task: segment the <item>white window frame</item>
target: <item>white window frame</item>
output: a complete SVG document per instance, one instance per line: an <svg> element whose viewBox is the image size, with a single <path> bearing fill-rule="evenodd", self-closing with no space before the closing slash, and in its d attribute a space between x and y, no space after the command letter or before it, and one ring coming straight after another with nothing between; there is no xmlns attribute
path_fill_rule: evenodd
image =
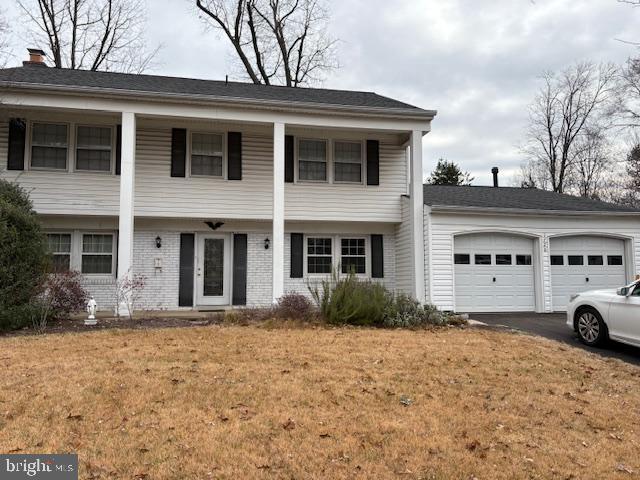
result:
<svg viewBox="0 0 640 480"><path fill-rule="evenodd" d="M358 278L369 279L371 274L371 251L369 235L357 234L333 234L312 233L304 235L303 263L304 269L303 278L325 278L329 276L336 270L338 277L347 277L348 273L342 274L341 261L342 256L341 245L342 239L363 239L365 243L365 274L355 274ZM332 254L331 273L309 273L308 264L308 238L329 238L331 241Z"/></svg>
<svg viewBox="0 0 640 480"><path fill-rule="evenodd" d="M70 152L74 150L71 139L72 124L68 122L45 120L29 120L27 132L28 146L27 152L28 158L28 162L26 162L29 170L37 171L58 172L69 172L71 163L70 158ZM33 149L34 146L47 147L52 147L49 145L44 145L34 144L33 140L34 124L53 125L65 125L67 130L66 141L66 148L67 152L65 162L65 168L63 169L34 166L32 165Z"/></svg>
<svg viewBox="0 0 640 480"><path fill-rule="evenodd" d="M219 131L193 130L189 129L188 132L187 159L187 173L189 177L217 180L227 180L228 178L227 174L228 154L227 140L228 132ZM192 156L193 134L216 135L220 135L222 138L222 176L192 174Z"/></svg>
<svg viewBox="0 0 640 480"><path fill-rule="evenodd" d="M341 235L337 237L339 252L335 252L338 254L337 266L338 264L340 268L339 274L345 276L349 275L349 272L345 273L342 272L342 240L364 240L364 249L365 269L364 273L355 273L356 277L369 278L371 269L370 271L371 254L370 249L369 240L367 236L357 235ZM355 256L353 255L345 255L348 256Z"/></svg>
<svg viewBox="0 0 640 480"><path fill-rule="evenodd" d="M365 158L366 155L365 140L353 140L338 138L331 140L332 161L331 172L331 176L333 183L337 184L358 185L363 185L366 177L365 174L366 163ZM335 179L335 168L337 163L354 163L352 162L339 162L336 160L335 149L337 143L345 143L360 144L360 150L361 154L360 158L361 174L360 182L348 181L339 181Z"/></svg>
<svg viewBox="0 0 640 480"><path fill-rule="evenodd" d="M69 235L70 239L70 247L69 252L49 252L52 256L57 255L69 255L69 270L73 270L74 239L74 235L73 231L57 231L59 230L51 231L48 230L44 232L47 237L47 248L48 246L48 235Z"/></svg>
<svg viewBox="0 0 640 480"><path fill-rule="evenodd" d="M111 175L115 174L115 169L117 144L117 137L115 125L101 124L91 124L79 123L74 125L74 133L73 164L73 171L77 172L94 174ZM109 128L111 132L110 159L110 167L108 171L102 170L79 169L77 166L77 152L80 147L78 143L78 127ZM104 151L104 148L82 147L86 150L95 150Z"/></svg>
<svg viewBox="0 0 640 480"><path fill-rule="evenodd" d="M78 271L84 276L89 278L102 277L114 277L116 271L117 239L115 233L104 231L78 231L79 239L78 245L79 253L79 266ZM112 259L111 266L111 273L86 273L82 272L82 261L85 254L88 255L105 255L103 256L111 255ZM98 253L84 252L83 249L85 235L91 235L112 236L112 248L111 253Z"/></svg>
<svg viewBox="0 0 640 480"><path fill-rule="evenodd" d="M314 137L295 137L294 161L295 169L295 178L297 183L322 184L328 184L332 183L332 144L330 139ZM325 142L325 147L326 171L325 180L309 180L300 178L300 166L299 143L301 140L306 141Z"/></svg>

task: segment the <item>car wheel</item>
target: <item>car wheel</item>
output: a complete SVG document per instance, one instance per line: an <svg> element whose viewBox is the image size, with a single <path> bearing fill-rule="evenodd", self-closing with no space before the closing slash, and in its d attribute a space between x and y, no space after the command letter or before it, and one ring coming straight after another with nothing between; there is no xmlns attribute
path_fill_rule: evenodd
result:
<svg viewBox="0 0 640 480"><path fill-rule="evenodd" d="M581 342L589 346L597 346L607 339L607 328L600 314L594 309L582 309L576 315L576 322L577 332Z"/></svg>

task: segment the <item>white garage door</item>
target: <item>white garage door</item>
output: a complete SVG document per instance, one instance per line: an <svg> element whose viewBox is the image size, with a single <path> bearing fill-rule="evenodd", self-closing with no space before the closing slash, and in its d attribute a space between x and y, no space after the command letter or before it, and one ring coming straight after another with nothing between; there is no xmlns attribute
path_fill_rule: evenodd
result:
<svg viewBox="0 0 640 480"><path fill-rule="evenodd" d="M624 241L605 237L591 236L575 236L567 237L552 238L550 244L553 305L554 310L559 311L565 310L571 294L592 290L617 288L625 284Z"/></svg>
<svg viewBox="0 0 640 480"><path fill-rule="evenodd" d="M463 312L535 311L535 297L533 255L533 240L524 237L502 234L470 234L456 237L454 241L454 255L456 311Z"/></svg>

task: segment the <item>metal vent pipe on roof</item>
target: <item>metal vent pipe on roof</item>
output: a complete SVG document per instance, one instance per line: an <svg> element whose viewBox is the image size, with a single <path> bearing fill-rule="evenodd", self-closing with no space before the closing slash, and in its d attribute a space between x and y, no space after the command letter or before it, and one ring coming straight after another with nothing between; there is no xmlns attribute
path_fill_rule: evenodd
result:
<svg viewBox="0 0 640 480"><path fill-rule="evenodd" d="M493 175L493 186L496 188L498 188L499 184L498 178L499 168L497 167L493 167L491 171Z"/></svg>

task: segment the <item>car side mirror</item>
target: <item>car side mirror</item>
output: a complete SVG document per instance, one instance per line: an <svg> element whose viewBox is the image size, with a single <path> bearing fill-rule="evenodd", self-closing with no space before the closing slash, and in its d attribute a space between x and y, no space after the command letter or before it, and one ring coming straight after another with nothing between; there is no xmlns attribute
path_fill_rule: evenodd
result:
<svg viewBox="0 0 640 480"><path fill-rule="evenodd" d="M630 295L631 291L632 290L628 287L622 287L617 290L617 295L622 296L628 297Z"/></svg>

